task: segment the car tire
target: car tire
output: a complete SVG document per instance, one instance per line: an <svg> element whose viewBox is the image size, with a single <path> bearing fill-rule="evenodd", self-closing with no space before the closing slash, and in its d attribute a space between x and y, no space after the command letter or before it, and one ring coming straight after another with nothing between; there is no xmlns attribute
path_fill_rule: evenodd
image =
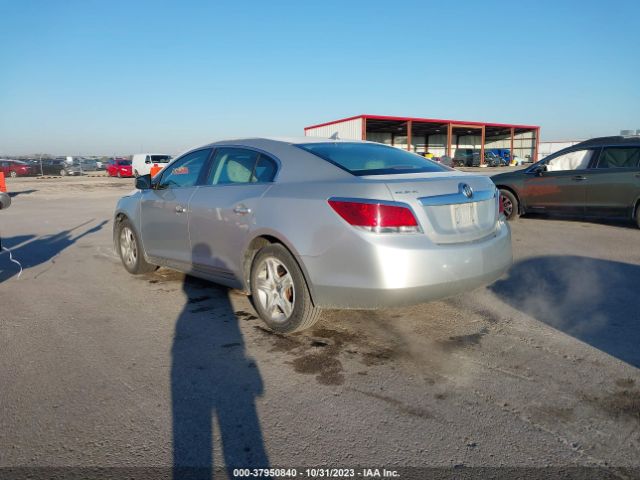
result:
<svg viewBox="0 0 640 480"><path fill-rule="evenodd" d="M116 235L116 243L117 251L126 270L133 275L148 273L155 271L158 267L149 263L145 260L143 247L138 235L128 219L123 219L118 224Z"/></svg>
<svg viewBox="0 0 640 480"><path fill-rule="evenodd" d="M636 207L635 214L635 219L636 225L639 229L640 227L640 201Z"/></svg>
<svg viewBox="0 0 640 480"><path fill-rule="evenodd" d="M12 178L16 178L17 176L17 172L13 171L10 172L10 177Z"/></svg>
<svg viewBox="0 0 640 480"><path fill-rule="evenodd" d="M509 221L517 220L519 217L519 203L515 195L511 191L504 189L500 189L500 201L502 201L505 218Z"/></svg>
<svg viewBox="0 0 640 480"><path fill-rule="evenodd" d="M122 178L121 172L119 171L118 170L117 176L118 178Z"/></svg>
<svg viewBox="0 0 640 480"><path fill-rule="evenodd" d="M67 171L64 169L63 168L60 172L60 176L65 176L67 175Z"/></svg>
<svg viewBox="0 0 640 480"><path fill-rule="evenodd" d="M270 329L278 333L287 334L307 329L314 325L320 318L322 311L313 304L308 286L300 268L291 253L281 244L271 244L260 249L254 258L250 271L251 300L258 314Z"/></svg>

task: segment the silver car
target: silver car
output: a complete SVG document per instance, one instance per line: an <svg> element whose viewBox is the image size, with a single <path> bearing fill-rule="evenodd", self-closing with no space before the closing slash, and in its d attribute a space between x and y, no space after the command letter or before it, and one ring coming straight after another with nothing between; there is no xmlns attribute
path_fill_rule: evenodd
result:
<svg viewBox="0 0 640 480"><path fill-rule="evenodd" d="M308 137L297 139L251 139L223 141L196 148L176 158L152 179L149 175L138 177L135 192L120 199L115 212L114 243L126 269L136 275L164 266L235 288L251 296L255 310L273 331L288 333L309 328L317 321L322 309L372 309L420 303L464 292L489 283L499 278L512 263L510 230L499 210L498 192L489 177L459 172L407 151L372 142L331 140Z"/></svg>

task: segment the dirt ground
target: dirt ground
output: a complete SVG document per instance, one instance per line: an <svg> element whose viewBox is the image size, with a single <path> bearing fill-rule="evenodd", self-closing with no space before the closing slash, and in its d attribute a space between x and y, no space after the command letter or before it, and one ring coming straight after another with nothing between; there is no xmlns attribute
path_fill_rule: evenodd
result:
<svg viewBox="0 0 640 480"><path fill-rule="evenodd" d="M313 330L290 336L278 336L264 328L245 296L165 269L138 278L127 274L113 250L111 217L117 198L133 188L132 179L86 178L42 179L8 179L14 205L0 213L0 236L24 269L22 275L4 252L0 257L0 466L85 466L170 467L177 463L209 467L260 465L284 467L572 467L640 467L640 246L640 231L626 224L551 219L541 217L523 218L513 223L514 267L492 286L448 299L414 307L388 310L328 312Z"/></svg>

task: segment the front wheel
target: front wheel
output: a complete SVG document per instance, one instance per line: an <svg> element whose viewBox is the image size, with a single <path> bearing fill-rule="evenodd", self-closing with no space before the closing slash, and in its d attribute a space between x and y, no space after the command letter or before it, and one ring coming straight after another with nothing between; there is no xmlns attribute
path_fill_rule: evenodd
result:
<svg viewBox="0 0 640 480"><path fill-rule="evenodd" d="M514 194L510 190L500 189L500 201L502 202L503 210L506 219L510 221L515 220L519 217L519 206L518 201Z"/></svg>
<svg viewBox="0 0 640 480"><path fill-rule="evenodd" d="M141 242L137 234L128 219L124 219L119 222L118 229L116 236L116 245L119 255L124 266L127 271L132 274L140 274L152 272L157 269L157 266L149 264L145 259Z"/></svg>
<svg viewBox="0 0 640 480"><path fill-rule="evenodd" d="M314 325L320 318L321 310L313 305L310 293L303 275L296 261L287 249L279 244L271 244L261 249L255 257L252 265L250 281L253 305L260 316L270 329L276 332L286 334L307 329Z"/></svg>

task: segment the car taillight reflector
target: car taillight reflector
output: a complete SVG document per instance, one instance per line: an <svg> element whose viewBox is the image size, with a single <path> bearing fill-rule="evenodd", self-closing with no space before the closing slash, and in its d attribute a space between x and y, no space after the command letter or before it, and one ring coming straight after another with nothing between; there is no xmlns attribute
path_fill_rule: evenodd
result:
<svg viewBox="0 0 640 480"><path fill-rule="evenodd" d="M352 226L361 228L378 233L414 233L420 231L416 219L411 210L407 207L375 203L371 203L337 200L329 200L328 202L335 212L337 213Z"/></svg>

